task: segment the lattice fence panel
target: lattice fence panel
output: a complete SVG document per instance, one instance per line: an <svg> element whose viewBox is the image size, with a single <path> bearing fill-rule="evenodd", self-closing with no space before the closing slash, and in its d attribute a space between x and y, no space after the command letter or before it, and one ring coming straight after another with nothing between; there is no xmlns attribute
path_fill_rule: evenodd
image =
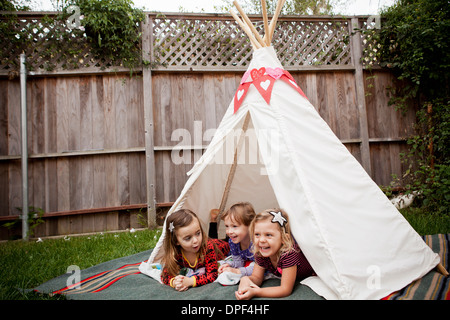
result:
<svg viewBox="0 0 450 320"><path fill-rule="evenodd" d="M381 26L382 21L378 19L360 19L359 23L361 31L362 43L362 60L363 66L367 68L371 67L378 66L380 62L379 59L379 54L378 50L381 48L381 44L377 42L377 38L378 30Z"/></svg>
<svg viewBox="0 0 450 320"><path fill-rule="evenodd" d="M246 66L249 62L251 57L252 49L247 37L240 28L234 21L224 20L198 19L160 18L153 20L154 58L161 64L166 67L194 66L199 67L215 67L238 66Z"/></svg>
<svg viewBox="0 0 450 320"><path fill-rule="evenodd" d="M152 65L160 69L185 69L193 68L200 70L244 69L248 67L253 51L247 36L231 17L223 16L191 15L172 15L164 16L149 14L152 23ZM5 16L0 16L0 23L10 23L10 34L0 34L0 73L18 73L18 60L21 52L26 52L29 69L41 72L93 68L101 69L121 66L93 53L83 29L69 29L63 20L47 18L37 14L28 14L11 21ZM272 43L283 65L288 68L307 66L353 66L350 40L351 36L349 26L351 19L338 18L334 19L298 17L282 17L278 22ZM371 24L361 18L360 23L362 29L363 61L365 67L377 65L377 44L375 38L370 32ZM263 34L263 23L260 17L251 17L257 29Z"/></svg>
<svg viewBox="0 0 450 320"><path fill-rule="evenodd" d="M65 21L61 19L53 19L53 17L41 16L34 17L30 16L23 17L3 16L0 23L9 24L9 34L0 34L0 45L2 49L0 52L0 72L7 73L14 75L19 71L19 57L22 52L26 53L28 70L35 71L50 71L67 70L91 68L106 68L112 66L111 61L103 57L95 56L91 49L83 27L73 29L67 26Z"/></svg>
<svg viewBox="0 0 450 320"><path fill-rule="evenodd" d="M285 67L289 66L294 67L309 65L345 65L352 64L351 57L350 42L350 38L348 26L348 21L281 21L275 31L273 39L273 44L280 59Z"/></svg>
<svg viewBox="0 0 450 320"><path fill-rule="evenodd" d="M252 48L247 36L233 20L192 19L175 17L166 17L153 19L154 45L155 58L165 67L172 68L194 66L198 68L207 67L247 67L251 59ZM284 66L295 67L309 65L351 65L350 36L347 20L332 21L304 21L298 20L280 21L275 31L272 43ZM263 36L263 21L255 21L256 28Z"/></svg>

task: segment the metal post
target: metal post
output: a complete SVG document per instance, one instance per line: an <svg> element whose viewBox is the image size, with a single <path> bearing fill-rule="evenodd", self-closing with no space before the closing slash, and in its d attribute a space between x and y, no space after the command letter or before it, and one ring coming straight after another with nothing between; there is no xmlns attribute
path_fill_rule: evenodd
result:
<svg viewBox="0 0 450 320"><path fill-rule="evenodd" d="M26 60L26 56L23 52L20 56L20 74L21 102L21 140L22 156L21 158L22 176L22 239L27 241L28 237L28 170L28 157L27 134L27 96L26 92L27 72L25 64Z"/></svg>
<svg viewBox="0 0 450 320"><path fill-rule="evenodd" d="M150 68L143 67L142 74L143 88L145 88L143 95L144 114L145 124L145 145L146 163L147 207L147 212L148 228L152 229L157 227L156 217L155 180L155 169L154 146L154 130L152 90L152 72ZM151 61L153 39L152 38L153 31L152 29L153 23L147 14L144 21L141 25L142 27L142 60Z"/></svg>

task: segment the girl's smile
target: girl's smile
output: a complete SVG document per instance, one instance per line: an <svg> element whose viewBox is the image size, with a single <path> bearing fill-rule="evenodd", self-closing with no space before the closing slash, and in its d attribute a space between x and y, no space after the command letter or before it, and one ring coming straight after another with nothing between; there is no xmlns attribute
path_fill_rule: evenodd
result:
<svg viewBox="0 0 450 320"><path fill-rule="evenodd" d="M256 251L260 253L264 257L270 257L272 261L276 261L278 257L277 255L282 245L281 234L277 225L269 220L265 220L256 222L254 232L254 243L256 247Z"/></svg>
<svg viewBox="0 0 450 320"><path fill-rule="evenodd" d="M245 250L250 246L250 242L249 227L244 225L237 222L229 216L226 216L224 220L226 229L226 233L228 237L232 240L232 242L236 244L240 243L241 249L241 250Z"/></svg>

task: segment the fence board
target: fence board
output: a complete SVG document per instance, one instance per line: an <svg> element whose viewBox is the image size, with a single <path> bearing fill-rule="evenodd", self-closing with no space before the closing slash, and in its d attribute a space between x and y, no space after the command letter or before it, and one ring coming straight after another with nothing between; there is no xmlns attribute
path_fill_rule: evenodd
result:
<svg viewBox="0 0 450 320"><path fill-rule="evenodd" d="M95 151L105 147L105 114L104 93L104 77L100 76L96 76L92 78L92 89L91 93L92 113L93 124L92 133L92 147Z"/></svg>
<svg viewBox="0 0 450 320"><path fill-rule="evenodd" d="M394 175L402 181L402 175L406 170L406 164L401 163L400 153L404 153L408 148L404 140L414 134L414 126L416 122L414 105L412 103L406 112L402 110L396 110L394 106L389 105L390 95L388 88L398 86L403 84L396 83L395 78L390 72L380 70L365 72L365 86L368 117L368 123L369 137L375 141L379 140L390 141L385 143L371 142L370 150L372 162L376 167L372 177L378 183L382 185L389 185L392 180L392 175Z"/></svg>
<svg viewBox="0 0 450 320"><path fill-rule="evenodd" d="M57 159L57 178L58 186L57 190L58 190L57 196L58 200L58 211L66 211L70 210L70 198L71 198L69 185L70 181L69 168L69 159L65 158Z"/></svg>
<svg viewBox="0 0 450 320"><path fill-rule="evenodd" d="M55 77L45 78L45 110L44 127L45 127L44 138L45 145L44 152L46 153L52 153L57 151L57 99L56 101L57 93L57 87L56 85L57 81Z"/></svg>
<svg viewBox="0 0 450 320"><path fill-rule="evenodd" d="M8 154L8 86L6 81L6 85L0 85L0 154Z"/></svg>
<svg viewBox="0 0 450 320"><path fill-rule="evenodd" d="M21 131L20 96L20 85L19 81L14 80L6 82L2 82L3 85L7 86L8 90L8 97L7 101L8 105L7 109L8 119L8 149L7 154L11 155L15 155L20 154L21 150Z"/></svg>
<svg viewBox="0 0 450 320"><path fill-rule="evenodd" d="M65 151L69 150L69 143L68 139L69 131L69 99L72 99L67 93L67 88L68 86L66 78L57 78L56 87L56 97L57 111L56 115L57 127L57 139L56 144L57 148L57 152L61 153Z"/></svg>
<svg viewBox="0 0 450 320"><path fill-rule="evenodd" d="M45 201L46 201L44 209L48 212L54 212L58 211L58 187L57 178L58 174L57 169L57 159L45 159Z"/></svg>

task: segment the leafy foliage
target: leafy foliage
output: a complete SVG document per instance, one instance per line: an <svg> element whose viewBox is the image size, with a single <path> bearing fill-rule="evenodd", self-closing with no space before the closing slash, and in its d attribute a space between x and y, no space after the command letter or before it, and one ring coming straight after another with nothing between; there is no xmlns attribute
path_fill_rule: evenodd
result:
<svg viewBox="0 0 450 320"><path fill-rule="evenodd" d="M31 9L29 7L29 6L21 4L18 0L0 0L0 11L22 11ZM25 1L20 1L23 2Z"/></svg>
<svg viewBox="0 0 450 320"><path fill-rule="evenodd" d="M8 50L0 51L0 63L8 66L13 74L17 73L19 53L25 52L29 58L29 70L40 69L51 71L57 68L66 70L87 67L99 67L103 69L109 67L124 67L133 70L150 63L141 59L141 33L140 26L145 16L142 10L134 8L131 0L68 0L62 4L60 13L52 16L45 16L40 20L22 19L13 12L2 15L0 22L0 43L5 43ZM1 0L1 4L3 8L15 11L23 9L14 5L13 1ZM70 10L75 5L78 11ZM73 21L77 21L78 25L74 26Z"/></svg>
<svg viewBox="0 0 450 320"><path fill-rule="evenodd" d="M90 39L90 44L97 55L107 59L115 61L125 67L132 68L138 66L141 61L141 37L140 24L144 17L142 10L134 8L132 0L73 0L73 3L68 2L68 6L75 5L80 8L80 12L84 17L82 23L85 29L86 36Z"/></svg>
<svg viewBox="0 0 450 320"><path fill-rule="evenodd" d="M409 79L413 84L410 89L414 89L411 94L416 95L420 93L428 97L440 96L444 92L448 97L448 74L450 66L450 43L448 39L448 30L450 30L450 7L447 0L399 0L396 5L392 6L382 13L383 21L380 38L382 47L381 57L384 61L384 65L389 65L399 72L399 79Z"/></svg>
<svg viewBox="0 0 450 320"><path fill-rule="evenodd" d="M281 12L283 14L296 15L328 15L333 14L334 8L344 0L286 0ZM247 14L260 14L262 9L261 8L261 0L240 0L239 3ZM274 14L278 0L266 0L268 14ZM234 10L233 0L222 0L224 4L218 8L227 13L232 7Z"/></svg>
<svg viewBox="0 0 450 320"><path fill-rule="evenodd" d="M43 209L30 206L28 212L28 216L27 220L28 226L28 232L27 237L33 236L34 234L34 229L41 224L44 223L43 214L44 216L44 211ZM21 224L23 219L19 218L15 220L14 221L3 224L3 226L10 229L14 228L15 225L20 224ZM20 212L21 210L22 212L22 208L18 208Z"/></svg>
<svg viewBox="0 0 450 320"><path fill-rule="evenodd" d="M449 80L450 62L448 34L450 27L450 7L447 0L399 0L396 4L382 12L383 22L378 35L378 40L381 45L379 54L382 66L390 67L396 74L398 79L403 81L407 84L400 88L392 102L398 106L405 107L407 101L413 101L418 108L417 117L417 134L408 140L410 151L404 158L410 165L404 177L409 177L411 182L406 186L410 190L416 190L422 193L422 205L432 210L448 214L450 210L450 162L449 158L450 136L450 99Z"/></svg>

